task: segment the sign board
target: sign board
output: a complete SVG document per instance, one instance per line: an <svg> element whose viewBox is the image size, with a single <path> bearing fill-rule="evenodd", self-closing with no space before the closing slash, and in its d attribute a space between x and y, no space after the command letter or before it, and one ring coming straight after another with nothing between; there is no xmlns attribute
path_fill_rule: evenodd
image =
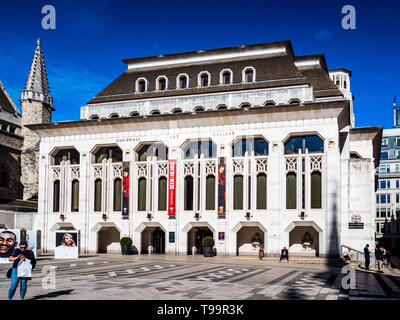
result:
<svg viewBox="0 0 400 320"><path fill-rule="evenodd" d="M8 259L12 254L13 250L18 247L18 243L20 242L20 230L18 229L0 229L0 264L3 263L11 263Z"/></svg>
<svg viewBox="0 0 400 320"><path fill-rule="evenodd" d="M355 222L353 223L349 223L349 229L364 229L364 223Z"/></svg>
<svg viewBox="0 0 400 320"><path fill-rule="evenodd" d="M175 232L169 232L169 243L175 243Z"/></svg>
<svg viewBox="0 0 400 320"><path fill-rule="evenodd" d="M169 160L168 163L168 211L168 215L173 216L175 216L176 212L176 160Z"/></svg>
<svg viewBox="0 0 400 320"><path fill-rule="evenodd" d="M57 230L55 233L55 259L78 259L78 230Z"/></svg>
<svg viewBox="0 0 400 320"><path fill-rule="evenodd" d="M129 219L129 203L130 189L130 185L129 172L130 162L123 162L123 168L122 189L122 218L125 219Z"/></svg>

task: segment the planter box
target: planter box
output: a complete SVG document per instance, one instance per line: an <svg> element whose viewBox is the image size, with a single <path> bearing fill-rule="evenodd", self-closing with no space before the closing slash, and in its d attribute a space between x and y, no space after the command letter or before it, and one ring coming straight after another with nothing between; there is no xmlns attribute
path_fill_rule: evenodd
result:
<svg viewBox="0 0 400 320"><path fill-rule="evenodd" d="M213 248L211 247L204 247L204 257L212 257L213 255Z"/></svg>
<svg viewBox="0 0 400 320"><path fill-rule="evenodd" d="M122 255L130 255L130 251L131 247L130 245L121 245L121 249Z"/></svg>

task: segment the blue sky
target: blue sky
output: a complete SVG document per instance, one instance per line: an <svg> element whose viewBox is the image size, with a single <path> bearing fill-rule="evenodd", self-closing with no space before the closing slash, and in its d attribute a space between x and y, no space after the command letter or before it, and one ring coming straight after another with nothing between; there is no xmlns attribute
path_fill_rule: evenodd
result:
<svg viewBox="0 0 400 320"><path fill-rule="evenodd" d="M40 36L48 74L50 87L56 110L53 115L53 121L79 120L81 107L127 68L120 59L282 40L291 40L295 55L324 53L329 69L343 67L352 70L351 90L355 97L354 106L357 126L381 125L390 129L393 123L392 102L396 94L400 105L400 90L399 83L400 25L398 18L400 11L400 2L395 0L371 1L315 0L287 0L283 1L267 0L233 1L218 0L188 1L83 0L79 1L53 0L3 0L0 15L0 78L17 104L26 79L37 40ZM41 28L42 6L50 4L56 8L56 30L45 30ZM349 4L356 8L356 30L345 30L341 28L342 7Z"/></svg>

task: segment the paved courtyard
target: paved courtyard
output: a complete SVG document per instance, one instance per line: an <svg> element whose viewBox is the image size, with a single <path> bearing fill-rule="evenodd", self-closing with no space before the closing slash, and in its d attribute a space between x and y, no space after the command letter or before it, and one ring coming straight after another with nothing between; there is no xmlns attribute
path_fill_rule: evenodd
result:
<svg viewBox="0 0 400 320"><path fill-rule="evenodd" d="M290 299L343 300L368 299L393 299L400 300L400 273L398 269L387 270L382 274L356 269L356 288L347 290L341 288L342 279L346 275L341 273L341 268L313 264L283 263L267 260L260 261L251 257L221 257L205 258L201 256L137 255L128 256L114 255L93 255L74 260L55 260L51 257L41 257L29 285L26 300L111 300L115 299L134 300L194 300L199 299L212 300L259 299L263 300ZM10 281L5 276L7 265L0 265L0 299L6 299ZM55 266L55 288L49 288L49 274L43 271ZM19 288L14 298L18 300Z"/></svg>

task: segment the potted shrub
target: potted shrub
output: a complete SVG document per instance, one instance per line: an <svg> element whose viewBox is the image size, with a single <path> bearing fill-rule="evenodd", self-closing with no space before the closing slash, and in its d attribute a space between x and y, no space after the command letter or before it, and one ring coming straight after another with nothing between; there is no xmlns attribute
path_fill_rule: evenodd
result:
<svg viewBox="0 0 400 320"><path fill-rule="evenodd" d="M208 236L204 238L203 237L202 244L204 251L204 257L212 257L213 255L213 250L212 250L215 243L215 242L213 238L214 237Z"/></svg>
<svg viewBox="0 0 400 320"><path fill-rule="evenodd" d="M122 255L129 255L130 253L131 247L133 243L132 239L128 237L123 237L122 239L121 237L120 243L121 247Z"/></svg>

